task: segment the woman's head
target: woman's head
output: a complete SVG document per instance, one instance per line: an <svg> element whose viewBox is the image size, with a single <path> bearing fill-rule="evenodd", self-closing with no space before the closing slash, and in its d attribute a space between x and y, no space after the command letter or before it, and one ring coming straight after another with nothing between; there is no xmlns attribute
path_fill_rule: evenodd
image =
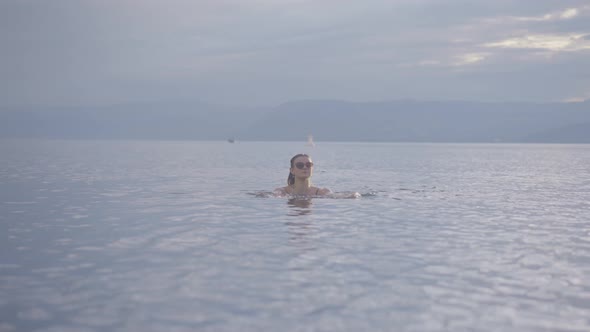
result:
<svg viewBox="0 0 590 332"><path fill-rule="evenodd" d="M307 178L311 177L313 168L313 163L310 157L306 154L297 154L291 158L290 165L290 172L287 181L289 186L295 183L295 177L303 178Z"/></svg>

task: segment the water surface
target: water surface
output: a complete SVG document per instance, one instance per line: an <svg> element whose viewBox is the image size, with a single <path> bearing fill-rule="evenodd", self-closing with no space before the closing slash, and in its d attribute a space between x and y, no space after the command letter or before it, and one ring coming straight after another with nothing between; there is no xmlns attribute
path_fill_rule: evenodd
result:
<svg viewBox="0 0 590 332"><path fill-rule="evenodd" d="M361 331L589 331L590 323L590 145L319 143L313 149L301 143L223 142L65 141L3 140L0 145L0 331ZM313 198L309 199L265 198L255 195L285 185L290 157L298 152L310 152L315 164L314 184L340 192L358 191L364 195L358 199Z"/></svg>

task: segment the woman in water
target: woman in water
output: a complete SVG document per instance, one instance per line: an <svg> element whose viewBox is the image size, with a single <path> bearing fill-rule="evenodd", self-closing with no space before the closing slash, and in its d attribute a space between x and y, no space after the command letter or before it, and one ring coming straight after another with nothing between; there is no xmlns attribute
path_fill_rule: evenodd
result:
<svg viewBox="0 0 590 332"><path fill-rule="evenodd" d="M290 160L290 170L286 187L276 188L275 193L282 196L285 195L318 196L322 196L332 193L329 189L312 186L311 179L314 165L310 157L306 154L297 154Z"/></svg>

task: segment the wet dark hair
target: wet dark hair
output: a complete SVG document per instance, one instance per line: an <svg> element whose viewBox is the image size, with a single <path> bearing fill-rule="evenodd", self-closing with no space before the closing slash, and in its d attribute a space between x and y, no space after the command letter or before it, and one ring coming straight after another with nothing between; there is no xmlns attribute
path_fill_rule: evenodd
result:
<svg viewBox="0 0 590 332"><path fill-rule="evenodd" d="M293 168L295 159L299 157L308 157L309 159L309 155L300 153L301 154L297 154L291 158L290 163L290 168ZM287 181L288 185L293 185L295 182L295 178L293 174L292 174L290 170L289 173Z"/></svg>

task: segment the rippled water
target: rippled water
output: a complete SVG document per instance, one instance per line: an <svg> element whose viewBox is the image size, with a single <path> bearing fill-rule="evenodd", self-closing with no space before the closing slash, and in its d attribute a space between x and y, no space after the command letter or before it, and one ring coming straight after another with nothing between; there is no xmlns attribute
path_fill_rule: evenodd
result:
<svg viewBox="0 0 590 332"><path fill-rule="evenodd" d="M315 148L303 147L303 143L219 142L64 141L18 141L0 141L0 331L533 331L590 331L590 145L482 145L345 143L320 143ZM285 185L289 158L297 152L310 152L315 164L314 183L337 192L359 191L364 196L358 199L314 198L310 199L264 198L255 195Z"/></svg>

